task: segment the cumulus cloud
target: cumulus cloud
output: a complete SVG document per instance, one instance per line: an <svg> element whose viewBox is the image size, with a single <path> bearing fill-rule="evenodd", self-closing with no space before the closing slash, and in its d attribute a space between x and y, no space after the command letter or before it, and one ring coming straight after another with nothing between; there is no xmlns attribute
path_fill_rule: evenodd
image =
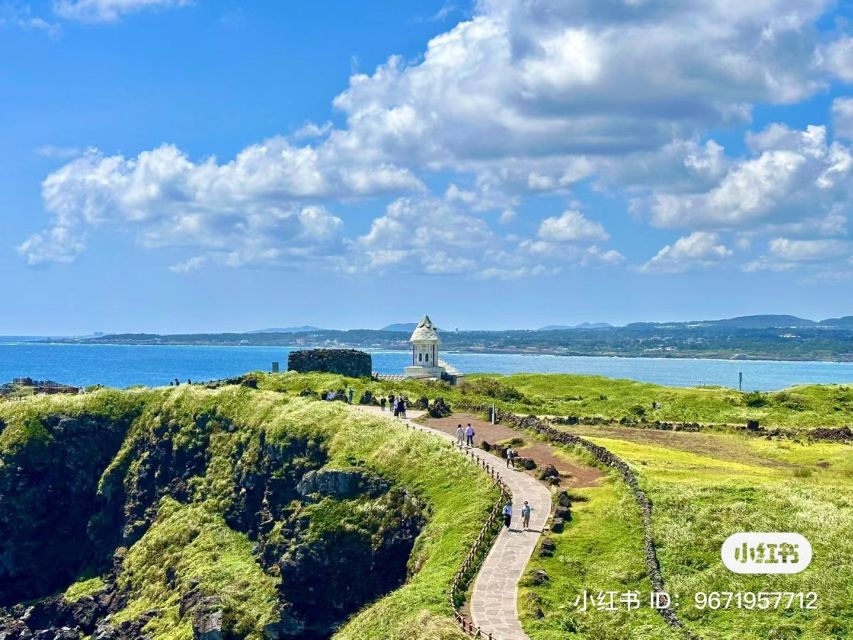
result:
<svg viewBox="0 0 853 640"><path fill-rule="evenodd" d="M705 268L716 265L728 258L734 253L720 242L718 233L698 231L686 236L678 238L673 244L664 246L654 257L640 267L640 271L646 273L678 273L697 268Z"/></svg>
<svg viewBox="0 0 853 640"><path fill-rule="evenodd" d="M309 123L291 134L248 146L229 162L192 159L172 145L163 145L130 157L90 151L45 178L42 197L53 224L19 247L29 261L67 261L80 251L91 228L132 230L145 247L184 245L200 249L175 269L183 272L212 264L274 263L317 245L338 259L342 221L327 208L356 199L388 195L398 199L374 221L370 233L345 244L343 269L377 271L394 265L429 273L474 271L499 277L520 277L571 264L617 264L625 259L616 249L600 248L610 237L605 229L573 208L540 224L537 239L497 235L478 213L493 212L511 223L529 193L568 194L585 180L595 188L626 189L633 199L632 208L663 228L754 230L757 225L777 225L780 235L802 219L829 220L843 228L851 190L851 149L828 139L822 126L796 132L780 125L750 136L748 158L727 158L721 145L702 137L709 128L749 122L753 103L794 103L826 87L829 72L842 76L850 39L825 37L815 26L831 5L831 0L715 0L642 2L618 0L478 0L470 18L430 40L423 55L409 61L394 55L369 74L355 73L334 102L345 125ZM114 21L133 11L186 5L189 0L55 0L56 14L75 20ZM648 262L650 270L666 267L705 231L683 237ZM450 182L442 199L427 194L424 184L437 176ZM696 264L720 259L718 239ZM334 232L322 237L312 234L311 215L319 216L319 228ZM844 131L841 101L835 129ZM424 236L431 227L433 247L427 251Z"/></svg>
<svg viewBox="0 0 853 640"><path fill-rule="evenodd" d="M853 140L853 98L849 97L843 97L834 99L832 106L832 114L835 137L842 138L849 140Z"/></svg>
<svg viewBox="0 0 853 640"><path fill-rule="evenodd" d="M849 147L837 141L829 144L824 126L809 126L802 132L775 123L763 131L749 136L747 140L753 156L733 164L712 188L698 193L669 193L657 191L647 203L652 223L662 227L701 227L720 228L741 227L771 222L784 222L801 217L803 213L827 213L847 208L853 185L853 156Z"/></svg>
<svg viewBox="0 0 853 640"><path fill-rule="evenodd" d="M587 218L577 211L573 210L568 210L558 217L549 217L541 222L538 232L539 237L545 240L560 242L595 241L606 241L610 237L602 225Z"/></svg>
<svg viewBox="0 0 853 640"><path fill-rule="evenodd" d="M235 266L254 262L273 263L289 256L308 255L320 248L328 249L337 240L342 222L321 206L300 204L306 200L367 196L403 189L419 189L421 184L406 171L387 165L373 167L327 163L318 149L292 146L280 137L246 149L230 162L221 164L212 158L196 163L174 146L165 145L131 158L104 155L93 149L46 177L41 193L47 210L53 215L53 228L30 238L18 248L32 262L67 261L83 248L80 239L85 229L94 227L135 230L140 243L147 247L186 246L218 252L216 261Z"/></svg>
<svg viewBox="0 0 853 640"><path fill-rule="evenodd" d="M625 259L614 249L602 249L595 245L557 243L544 240L520 239L515 236L499 234L481 217L459 206L459 202L427 197L405 197L393 201L387 208L385 214L374 220L369 232L349 242L342 264L345 270L351 272L383 272L391 270L404 273L455 274L483 278L509 279L557 273L567 266L584 266L592 264L613 265Z"/></svg>
<svg viewBox="0 0 853 640"><path fill-rule="evenodd" d="M396 157L406 155L447 167L505 156L532 158L621 152L656 148L682 133L748 118L751 102L796 102L823 85L811 66L818 38L813 23L829 6L825 0L770 0L758 4L727 1L633 3L578 0L573 2L488 0L478 3L477 15L430 41L424 57L411 65L394 56L371 75L357 74L335 103L348 117L348 132L364 145Z"/></svg>
<svg viewBox="0 0 853 640"><path fill-rule="evenodd" d="M147 9L163 9L189 5L193 0L54 0L54 12L62 18L86 22L114 22L128 14Z"/></svg>
<svg viewBox="0 0 853 640"><path fill-rule="evenodd" d="M841 79L847 82L853 82L853 37L847 37L840 38L819 50L819 56L825 68L826 69Z"/></svg>
<svg viewBox="0 0 853 640"><path fill-rule="evenodd" d="M793 269L803 265L815 266L819 268L823 268L835 264L845 269L853 265L853 244L846 240L836 239L793 239L780 237L769 240L767 253L745 264L743 270L749 272L753 272L769 270L774 271L784 271Z"/></svg>

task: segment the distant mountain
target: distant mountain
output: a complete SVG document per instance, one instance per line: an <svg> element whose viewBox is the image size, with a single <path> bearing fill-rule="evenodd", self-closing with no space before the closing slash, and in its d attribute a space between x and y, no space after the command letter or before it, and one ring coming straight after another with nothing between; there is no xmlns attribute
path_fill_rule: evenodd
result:
<svg viewBox="0 0 853 640"><path fill-rule="evenodd" d="M680 322L667 322L663 323L649 322L639 322L626 325L627 329L635 330L657 328L707 328L718 327L734 329L765 329L788 328L813 328L819 326L817 322L791 315L782 315L767 314L761 315L741 316L727 319Z"/></svg>
<svg viewBox="0 0 853 640"><path fill-rule="evenodd" d="M381 331L396 332L403 332L410 333L414 331L417 326L418 322L411 322L409 323L397 323L388 325L382 328Z"/></svg>
<svg viewBox="0 0 853 640"><path fill-rule="evenodd" d="M824 327L853 328L853 316L846 316L838 318L834 318L823 320L818 323L819 326Z"/></svg>
<svg viewBox="0 0 853 640"><path fill-rule="evenodd" d="M577 329L605 329L612 328L613 325L606 323L595 322L597 323L584 322L576 325L549 325L541 327L536 331L553 331Z"/></svg>
<svg viewBox="0 0 853 640"><path fill-rule="evenodd" d="M756 329L769 328L789 328L793 327L797 328L817 326L818 322L790 315L752 315L714 321L709 324L719 326L748 329L754 328Z"/></svg>
<svg viewBox="0 0 853 640"><path fill-rule="evenodd" d="M323 331L323 329L314 326L306 325L299 326L280 328L269 328L244 332L248 334L262 334L285 333L297 333L308 332Z"/></svg>

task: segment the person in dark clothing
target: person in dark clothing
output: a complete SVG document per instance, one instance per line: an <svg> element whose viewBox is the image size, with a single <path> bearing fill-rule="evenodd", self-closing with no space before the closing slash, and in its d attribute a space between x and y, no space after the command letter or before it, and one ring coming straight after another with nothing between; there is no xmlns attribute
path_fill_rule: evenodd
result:
<svg viewBox="0 0 853 640"><path fill-rule="evenodd" d="M381 397L380 402L381 411L383 411L384 412L386 408L386 399L383 395L383 397Z"/></svg>
<svg viewBox="0 0 853 640"><path fill-rule="evenodd" d="M503 510L504 525L508 530L511 526L512 514L512 504L508 501L504 507Z"/></svg>

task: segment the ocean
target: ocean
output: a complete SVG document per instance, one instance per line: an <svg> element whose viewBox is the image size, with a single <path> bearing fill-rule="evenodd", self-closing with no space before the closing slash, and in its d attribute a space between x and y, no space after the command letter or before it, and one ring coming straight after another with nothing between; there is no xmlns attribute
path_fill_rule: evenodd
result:
<svg viewBox="0 0 853 640"><path fill-rule="evenodd" d="M269 371L273 362L279 362L282 370L286 370L289 348L245 346L168 346L49 344L11 341L0 338L0 383L26 376L40 380L49 379L78 386L98 384L121 388L136 385L161 386L175 379L199 381L225 378L256 370ZM595 357L576 357L493 353L489 354L444 352L443 358L463 373L578 373L630 379L681 387L716 385L738 388L738 373L743 372L743 390L776 390L799 384L853 383L853 363L816 362L746 361L735 360ZM386 374L399 374L409 362L410 353L401 351L373 351L373 370Z"/></svg>

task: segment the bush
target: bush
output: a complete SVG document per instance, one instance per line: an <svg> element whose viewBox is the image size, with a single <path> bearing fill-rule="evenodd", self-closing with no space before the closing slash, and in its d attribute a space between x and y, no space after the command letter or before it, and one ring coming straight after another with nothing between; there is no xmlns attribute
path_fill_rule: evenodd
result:
<svg viewBox="0 0 853 640"><path fill-rule="evenodd" d="M768 399L767 395L759 391L753 391L743 395L744 404L749 407L756 408L762 407L768 405Z"/></svg>
<svg viewBox="0 0 853 640"><path fill-rule="evenodd" d="M522 402L526 400L525 396L514 387L505 384L493 378L475 378L470 380L466 380L459 386L460 392L464 395L479 395L507 402Z"/></svg>

